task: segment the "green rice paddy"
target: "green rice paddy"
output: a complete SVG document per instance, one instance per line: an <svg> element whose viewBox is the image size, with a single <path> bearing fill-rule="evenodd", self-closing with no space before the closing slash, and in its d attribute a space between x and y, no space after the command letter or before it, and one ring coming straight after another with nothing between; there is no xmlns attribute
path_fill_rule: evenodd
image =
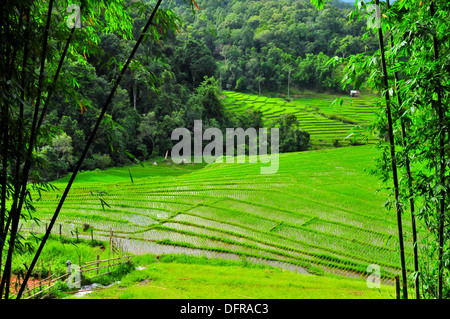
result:
<svg viewBox="0 0 450 319"><path fill-rule="evenodd" d="M177 165L159 161L157 165L134 166L102 171L81 173L77 178L65 203L52 233L57 236L60 228L63 236L73 237L75 233L87 239L93 234L95 239L108 241L112 230L119 245L124 251L134 254L184 254L232 260L243 260L309 274L333 274L359 278L367 277L367 267L372 264L379 265L383 282L390 282L399 271L399 255L397 250L395 213L385 211L382 206L386 199L385 194L375 194L379 186L378 180L364 171L372 166L378 151L373 145L296 153L280 154L279 171L272 175L260 175L260 166L269 164L236 163ZM40 224L21 225L25 228L42 233L58 202L65 185L64 180L53 183L60 191L42 193L42 198L35 203ZM407 268L412 269L412 249L406 249ZM405 238L407 247L411 248L411 238ZM83 232L83 224L89 224L90 230ZM410 226L406 218L404 224L406 231ZM102 205L100 197L108 204ZM132 172L133 182L129 179Z"/></svg>
<svg viewBox="0 0 450 319"><path fill-rule="evenodd" d="M293 95L292 102L281 98L274 98L263 96L230 91L223 91L225 108L238 112L244 111L248 109L252 109L261 111L263 115L263 119L266 125L283 114L288 113L292 113L296 115L300 129L310 132L312 145L316 148L324 147L336 144L336 140L341 145L348 145L352 143L368 143L372 144L376 142L376 137L366 131L366 127L375 117L375 113L378 109L375 104L374 95L364 95L358 98L342 97L343 103L333 103L339 96L334 96L327 94L313 94Z"/></svg>

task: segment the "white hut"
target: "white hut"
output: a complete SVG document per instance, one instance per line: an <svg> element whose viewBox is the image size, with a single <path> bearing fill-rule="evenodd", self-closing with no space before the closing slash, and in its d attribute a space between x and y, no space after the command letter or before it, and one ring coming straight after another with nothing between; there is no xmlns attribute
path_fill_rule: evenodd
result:
<svg viewBox="0 0 450 319"><path fill-rule="evenodd" d="M350 92L350 96L353 97L358 97L360 95L360 91L358 90L351 90Z"/></svg>

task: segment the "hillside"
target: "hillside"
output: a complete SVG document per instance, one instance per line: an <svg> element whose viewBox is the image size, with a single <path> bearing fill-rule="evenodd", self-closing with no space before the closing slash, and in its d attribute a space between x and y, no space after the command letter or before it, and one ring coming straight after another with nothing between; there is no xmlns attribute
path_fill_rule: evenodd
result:
<svg viewBox="0 0 450 319"><path fill-rule="evenodd" d="M178 80L193 86L206 73L209 77L214 71L216 78L220 78L222 89L242 92L283 91L287 94L289 85L301 89L341 92L342 67L338 66L326 65L328 59L335 56L343 57L364 52L370 53L377 50L377 42L372 32L368 31L365 21L349 21L349 14L355 8L351 5L337 1L326 2L323 10L316 10L309 0L290 0L268 1L251 0L229 1L197 1L199 10L193 18L192 13L180 0L171 4L184 22L184 29L187 34L182 34L179 48L174 50L179 62L173 69ZM362 83L358 81L352 84L358 88ZM202 63L198 63L198 55L202 55Z"/></svg>
<svg viewBox="0 0 450 319"><path fill-rule="evenodd" d="M228 91L223 91L225 108L234 112L240 113L250 110L256 110L261 112L264 125L268 125L284 114L291 113L296 116L299 128L309 133L311 145L315 149L323 147L340 146L355 144L376 143L378 139L366 128L376 117L377 108L374 101L376 96L369 94L356 98L339 95L313 93L293 94L292 100L274 97ZM343 99L343 103L339 104L336 99Z"/></svg>

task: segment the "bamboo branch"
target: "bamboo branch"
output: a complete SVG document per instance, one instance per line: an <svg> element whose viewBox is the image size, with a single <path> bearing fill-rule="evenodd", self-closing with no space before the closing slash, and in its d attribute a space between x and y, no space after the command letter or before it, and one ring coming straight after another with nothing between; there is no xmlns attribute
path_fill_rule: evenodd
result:
<svg viewBox="0 0 450 319"><path fill-rule="evenodd" d="M26 26L25 33L24 46L23 61L22 70L21 93L21 97L19 103L19 130L17 146L21 150L22 141L23 121L24 108L23 103L25 99L26 76L26 72L29 50L28 42L30 30L30 7L27 7L25 14ZM6 235L9 223L9 221L5 228L5 212L2 204L2 211L0 215L0 266L2 262L2 257L4 244L6 239ZM17 196L20 192L20 174L21 152L19 151L17 154L16 165L15 180L16 182L14 192L14 201L12 207L12 211L17 203ZM4 184L6 188L6 184Z"/></svg>
<svg viewBox="0 0 450 319"><path fill-rule="evenodd" d="M444 235L445 209L445 198L446 192L444 188L446 179L445 176L446 165L445 160L445 134L444 113L442 101L442 95L440 87L436 86L437 100L434 104L438 111L439 131L439 156L440 160L439 171L439 183L441 184L440 197L440 202L438 214L439 216L439 228L438 232L439 244L439 254L438 259L439 263L438 270L438 299L443 299L443 257ZM436 62L439 58L439 42L436 35L433 35L433 42L434 58ZM430 13L433 18L435 15L435 4L433 0L430 7Z"/></svg>
<svg viewBox="0 0 450 319"><path fill-rule="evenodd" d="M65 47L59 61L58 67L53 80L53 84L50 88L43 108L39 117L39 107L43 74L45 63L45 58L48 39L48 34L51 18L52 0L49 5L49 9L47 18L47 22L44 37L44 43L43 54L41 60L41 66L39 80L39 88L38 97L36 101L35 111L31 130L29 147L22 175L23 179L21 185L19 181L20 167L20 152L18 152L17 157L16 177L17 185L15 186L14 199L9 217L5 227L8 229L11 222L12 222L11 239L13 243L15 240L15 234L17 231L17 225L19 221L25 195L29 169L31 164L31 154L41 125L46 113L49 104L64 61L75 30L75 28L73 28L66 42ZM23 73L25 74L25 69L28 51L27 48L29 43L25 42L24 63ZM23 119L23 105L20 103L20 119ZM6 233L4 233L0 239L2 247L6 237ZM22 97L24 96L25 88L23 84L22 91ZM20 198L19 203L17 206L18 195L20 192ZM22 83L25 83L25 75L22 80ZM27 16L29 19L29 8ZM19 140L21 145L21 134ZM80 11L83 7L83 3L80 8ZM28 33L26 30L27 37L28 39Z"/></svg>
<svg viewBox="0 0 450 319"><path fill-rule="evenodd" d="M36 131L36 137L38 133L41 125L46 114L47 109L52 97L55 87L56 84L58 80L61 69L63 64L70 44L74 34L76 28L74 26L67 40L61 57L60 58L56 73L55 73L53 81L53 85L51 86L46 99L41 115L37 124ZM83 2L80 7L80 12L82 12L83 8Z"/></svg>
<svg viewBox="0 0 450 319"><path fill-rule="evenodd" d="M3 168L1 174L1 178L0 183L1 187L0 214L0 276L1 274L2 256L4 240L2 234L8 230L4 226L6 214L6 199L7 177L7 149L6 145L3 149L2 156L2 164ZM7 117L8 113L7 109L7 105L1 105L1 114L2 122L5 123L1 128L1 137L5 146L7 143L8 135L8 119ZM6 20L5 27L0 27L0 31L3 39L3 33L5 33L5 37L7 37L7 34L9 18L8 16L5 17L1 16L2 22ZM6 66L9 49L9 44L6 50L6 54L2 55L1 59L2 66ZM4 3L2 1L0 8L2 13L6 12L4 7ZM0 299L3 294L3 285L0 290Z"/></svg>
<svg viewBox="0 0 450 319"><path fill-rule="evenodd" d="M44 106L36 126L34 133L35 138L38 136L39 130L47 111L48 106L51 100L54 90L57 81L64 61L71 41L75 30L73 27L72 30L68 38L57 68L57 70L54 76L53 83L50 87ZM19 179L20 157L20 152L18 152L17 168L17 172L16 174L19 185L15 188L15 196L11 211L10 218L8 219L6 228L9 228L10 221L12 216L14 216L16 211L19 210L19 215L23 204L19 204L19 208L17 205L17 197L21 189L24 190L20 186ZM28 176L29 167L27 168L26 162L23 175ZM20 118L21 120L23 117L23 107L21 103ZM80 7L80 11L82 11L83 3ZM21 141L21 135L19 135L20 141ZM22 143L20 142L19 145ZM22 131L22 129L19 130Z"/></svg>
<svg viewBox="0 0 450 319"><path fill-rule="evenodd" d="M28 152L24 168L21 197L19 201L18 209L10 211L10 216L12 216L12 228L10 232L10 242L6 261L4 271L6 275L2 276L2 280L0 286L0 292L5 291L5 299L8 299L10 284L10 277L12 258L12 254L14 250L17 230L20 217L21 210L25 196L29 169L31 164L32 151L34 147L35 139L34 132L34 128L37 123L38 118L39 106L41 98L44 75L45 61L48 44L48 37L54 0L50 0L47 15L47 19L44 31L44 35L40 69L38 84L38 95L36 101L31 134L28 148Z"/></svg>
<svg viewBox="0 0 450 319"><path fill-rule="evenodd" d="M162 1L163 0L159 0L154 8L150 17L127 60L114 84L114 86L109 95L104 105L82 154L78 161L73 173L64 192L52 218L48 228L38 248L24 280L24 284L28 279L50 234L52 228L57 218L67 196L85 158L104 116L117 88L137 50L143 40L158 9ZM22 285L19 291L17 298L20 298L21 294L23 293L24 285Z"/></svg>

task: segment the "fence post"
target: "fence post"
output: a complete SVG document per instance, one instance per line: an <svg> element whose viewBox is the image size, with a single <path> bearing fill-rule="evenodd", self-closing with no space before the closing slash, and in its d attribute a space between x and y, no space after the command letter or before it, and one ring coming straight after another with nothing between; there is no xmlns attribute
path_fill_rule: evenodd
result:
<svg viewBox="0 0 450 319"><path fill-rule="evenodd" d="M93 230L91 227L91 242L93 243L94 242L93 235Z"/></svg>
<svg viewBox="0 0 450 319"><path fill-rule="evenodd" d="M98 254L97 256L97 276L99 273L99 260L100 256Z"/></svg>
<svg viewBox="0 0 450 319"><path fill-rule="evenodd" d="M62 237L62 224L59 224L59 230L60 240Z"/></svg>
<svg viewBox="0 0 450 319"><path fill-rule="evenodd" d="M113 246L112 242L113 242L112 238L113 240L113 231L111 228L110 237L110 250L111 254L113 251L112 244Z"/></svg>

